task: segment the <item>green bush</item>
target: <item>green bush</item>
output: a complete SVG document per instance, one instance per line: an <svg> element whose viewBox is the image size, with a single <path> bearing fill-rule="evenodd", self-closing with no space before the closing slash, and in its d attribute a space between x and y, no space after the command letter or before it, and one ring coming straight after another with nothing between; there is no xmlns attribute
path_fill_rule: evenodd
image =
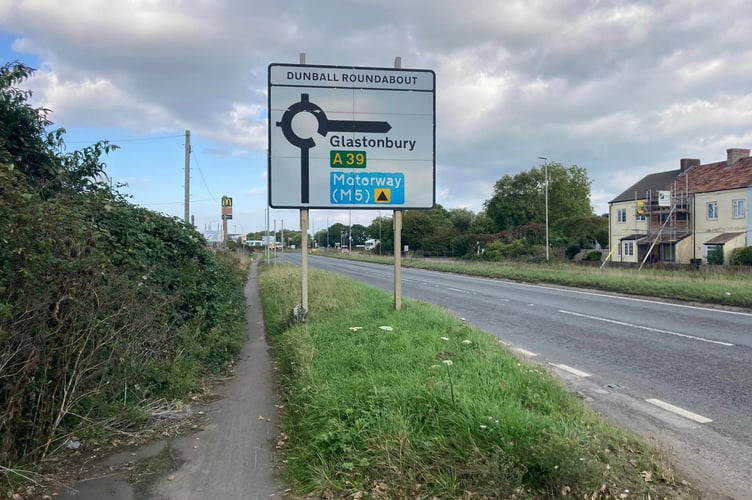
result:
<svg viewBox="0 0 752 500"><path fill-rule="evenodd" d="M517 259L528 256L533 256L537 255L534 247L530 246L525 240L514 240L513 242L507 243L500 241L494 241L487 244L483 255L485 259L490 260L513 259Z"/></svg>
<svg viewBox="0 0 752 500"><path fill-rule="evenodd" d="M602 260L602 252L600 251L595 250L591 251L588 251L586 256L584 260L589 261L598 261L598 262Z"/></svg>
<svg viewBox="0 0 752 500"><path fill-rule="evenodd" d="M752 265L752 246L743 247L734 249L731 254L730 259L730 264L735 265Z"/></svg>
<svg viewBox="0 0 752 500"><path fill-rule="evenodd" d="M724 265L724 252L722 247L717 247L710 250L707 255L707 260L708 264L717 265Z"/></svg>
<svg viewBox="0 0 752 500"><path fill-rule="evenodd" d="M567 247L565 251L565 255L567 259L571 260L579 253L581 248L577 245L571 245Z"/></svg>

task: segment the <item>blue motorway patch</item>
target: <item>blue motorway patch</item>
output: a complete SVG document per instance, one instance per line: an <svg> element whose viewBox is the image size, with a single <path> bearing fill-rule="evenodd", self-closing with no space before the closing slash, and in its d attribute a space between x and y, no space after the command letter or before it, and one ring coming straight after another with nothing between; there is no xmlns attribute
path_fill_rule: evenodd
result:
<svg viewBox="0 0 752 500"><path fill-rule="evenodd" d="M405 179L403 173L361 172L338 171L330 173L330 203L334 205L339 204L379 205L404 204L405 194Z"/></svg>

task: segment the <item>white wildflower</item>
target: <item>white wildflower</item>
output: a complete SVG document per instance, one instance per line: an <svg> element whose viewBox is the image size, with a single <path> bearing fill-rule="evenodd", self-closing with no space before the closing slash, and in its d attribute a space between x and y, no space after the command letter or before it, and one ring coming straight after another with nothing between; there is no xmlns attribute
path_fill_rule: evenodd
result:
<svg viewBox="0 0 752 500"><path fill-rule="evenodd" d="M441 337L441 340L447 341L450 339L447 337Z"/></svg>
<svg viewBox="0 0 752 500"><path fill-rule="evenodd" d="M378 328L384 331L393 331L393 327L389 326L381 326Z"/></svg>
<svg viewBox="0 0 752 500"><path fill-rule="evenodd" d="M443 360L443 364L448 365L446 366L451 366L453 365L453 361L449 359L445 359L447 360Z"/></svg>

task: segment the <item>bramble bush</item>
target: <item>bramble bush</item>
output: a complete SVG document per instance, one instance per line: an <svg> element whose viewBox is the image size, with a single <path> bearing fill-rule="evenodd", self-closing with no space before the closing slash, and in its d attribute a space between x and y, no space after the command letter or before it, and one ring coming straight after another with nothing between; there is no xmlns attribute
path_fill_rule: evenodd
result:
<svg viewBox="0 0 752 500"><path fill-rule="evenodd" d="M47 134L47 110L31 108L26 102L31 94L16 87L32 73L30 69L15 62L0 68L0 293L0 464L30 463L56 450L73 432L80 437L101 430L105 425L129 427L144 417L140 409L152 399L179 397L198 387L202 376L224 370L240 347L245 325L243 286L247 270L232 256L211 253L202 235L179 220L135 206L100 178L106 177L101 156L116 149L105 141L72 153L64 152L63 129Z"/></svg>

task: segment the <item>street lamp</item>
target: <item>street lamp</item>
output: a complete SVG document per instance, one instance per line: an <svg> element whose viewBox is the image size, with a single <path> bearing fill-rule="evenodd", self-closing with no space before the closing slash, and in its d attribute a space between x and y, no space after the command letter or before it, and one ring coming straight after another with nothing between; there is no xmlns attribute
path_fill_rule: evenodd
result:
<svg viewBox="0 0 752 500"><path fill-rule="evenodd" d="M548 178L547 157L539 157L537 158L544 161L545 193L545 233L546 255L546 261L549 262L549 219L548 196Z"/></svg>
<svg viewBox="0 0 752 500"><path fill-rule="evenodd" d="M329 249L329 219L328 215L326 219L327 221L327 252Z"/></svg>

